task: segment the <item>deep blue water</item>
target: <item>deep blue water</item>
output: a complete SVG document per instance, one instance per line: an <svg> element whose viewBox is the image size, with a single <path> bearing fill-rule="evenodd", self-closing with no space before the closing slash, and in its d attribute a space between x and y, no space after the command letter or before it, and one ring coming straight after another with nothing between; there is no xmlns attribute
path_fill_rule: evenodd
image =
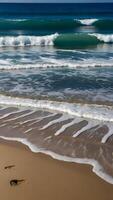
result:
<svg viewBox="0 0 113 200"><path fill-rule="evenodd" d="M63 14L70 15L74 15L79 14L81 17L81 13L82 14L86 16L89 16L89 14L94 15L98 14L101 15L101 14L110 16L108 15L113 15L113 3L79 3L73 4L75 3L55 3L51 4L45 3L28 3L30 4L22 3L17 4L15 3L1 3L0 6L0 14L3 15L24 15L29 15L33 16L34 15L39 16L37 15L42 15L42 16L47 14L48 15L65 15Z"/></svg>

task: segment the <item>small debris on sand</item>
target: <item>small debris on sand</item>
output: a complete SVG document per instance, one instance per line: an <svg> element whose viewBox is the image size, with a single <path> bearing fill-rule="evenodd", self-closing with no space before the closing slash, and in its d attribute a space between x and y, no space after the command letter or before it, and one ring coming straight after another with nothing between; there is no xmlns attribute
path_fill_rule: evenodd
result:
<svg viewBox="0 0 113 200"><path fill-rule="evenodd" d="M16 179L12 179L10 182L11 187L12 186L16 186L20 184L22 182L26 180L22 179L20 180Z"/></svg>
<svg viewBox="0 0 113 200"><path fill-rule="evenodd" d="M16 166L14 165L8 165L10 166L5 166L4 169L10 169Z"/></svg>

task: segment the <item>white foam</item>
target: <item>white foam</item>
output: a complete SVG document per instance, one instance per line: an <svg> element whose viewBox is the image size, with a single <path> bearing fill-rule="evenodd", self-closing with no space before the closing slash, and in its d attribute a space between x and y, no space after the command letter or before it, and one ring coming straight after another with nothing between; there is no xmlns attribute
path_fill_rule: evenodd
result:
<svg viewBox="0 0 113 200"><path fill-rule="evenodd" d="M2 124L1 126L0 124L0 128L1 128L7 125L8 124Z"/></svg>
<svg viewBox="0 0 113 200"><path fill-rule="evenodd" d="M93 104L85 104L61 102L52 101L44 100L36 100L19 98L15 98L13 97L0 95L0 103L1 105L5 105L17 107L20 107L28 109L30 108L34 110L34 108L37 109L48 110L46 111L53 112L50 115L46 116L44 116L34 122L34 121L28 125L31 125L36 123L40 120L47 118L47 117L57 115L56 112L61 113L68 114L69 116L67 117L72 118L74 118L74 120L70 122L65 124L58 130L57 130L55 134L56 136L65 131L66 129L74 124L79 122L83 120L84 119L88 121L88 125L87 125L74 134L73 137L76 137L84 131L89 130L87 129L93 128L99 124L100 125L105 124L109 129L108 133L103 137L101 142L104 143L106 142L109 137L113 134L112 129L113 131L113 106L109 106ZM43 129L47 128L51 125L59 121L65 120L61 117L50 122L43 127L41 128ZM2 117L4 118L12 114L11 112L10 114L6 114L6 115ZM13 119L9 119L9 121L11 120ZM28 116L30 113L27 114ZM26 116L26 113L25 115L23 116ZM78 119L75 118L77 117Z"/></svg>
<svg viewBox="0 0 113 200"><path fill-rule="evenodd" d="M90 68L97 67L113 67L113 58L109 58L108 60L102 58L98 59L94 59L90 58L91 59L75 60L76 61L61 59L57 59L40 57L42 61L43 62L38 63L38 61L35 65L35 63L29 64L25 63L19 64L15 64L11 63L11 62L6 65L0 64L0 70L12 70L25 69L42 68L56 68L67 67L71 69L81 68L85 68L92 67Z"/></svg>
<svg viewBox="0 0 113 200"><path fill-rule="evenodd" d="M80 119L74 119L74 120L70 122L63 125L55 134L55 136L57 136L64 132L67 128L75 124L80 122L82 120Z"/></svg>
<svg viewBox="0 0 113 200"><path fill-rule="evenodd" d="M26 36L22 35L18 36L0 36L0 47L4 47L4 46L8 47L9 46L13 47L17 46L17 47L21 46L19 47L28 46L53 46L53 44L54 40L58 37L58 33L55 33L55 34L43 36Z"/></svg>
<svg viewBox="0 0 113 200"><path fill-rule="evenodd" d="M31 128L25 131L23 132L26 133L27 133L33 130L33 128Z"/></svg>
<svg viewBox="0 0 113 200"><path fill-rule="evenodd" d="M52 112L55 111L66 113L73 116L80 117L88 119L97 120L107 122L113 122L113 107L111 106L100 105L94 104L84 104L74 103L60 102L45 100L34 100L30 99L18 98L8 96L0 95L0 104L3 105L14 106L18 107L18 106L26 108L32 107L30 108L34 109L32 108L44 109L44 110L46 109L52 111Z"/></svg>
<svg viewBox="0 0 113 200"><path fill-rule="evenodd" d="M92 170L96 175L100 177L107 182L111 184L113 184L113 177L112 177L104 172L102 167L97 161L93 159L83 158L75 158L62 155L57 154L54 152L39 148L34 145L27 140L28 139L22 138L16 138L15 136L15 138L0 136L0 138L5 139L3 140L16 141L20 142L28 147L29 147L30 150L35 153L43 153L50 156L55 159L62 161L71 162L82 164L86 164L91 165L93 166L93 170Z"/></svg>
<svg viewBox="0 0 113 200"><path fill-rule="evenodd" d="M81 24L89 26L90 25L91 25L95 22L99 20L97 19L80 19L76 21L79 21ZM75 18L75 20L76 20L76 19Z"/></svg>
<svg viewBox="0 0 113 200"><path fill-rule="evenodd" d="M1 59L0 60L0 65L9 65L10 63L10 59L5 60Z"/></svg>
<svg viewBox="0 0 113 200"><path fill-rule="evenodd" d="M16 22L27 21L29 19L4 19L4 21L12 21Z"/></svg>
<svg viewBox="0 0 113 200"><path fill-rule="evenodd" d="M18 111L13 111L9 113L7 113L0 117L0 121L2 119L4 119L14 114L17 114L22 112L23 111L25 110L18 110L20 111L16 110ZM5 107L5 109L6 109L6 108Z"/></svg>
<svg viewBox="0 0 113 200"><path fill-rule="evenodd" d="M94 121L93 122L91 121L89 122L88 123L88 124L76 132L73 136L74 138L78 136L85 131L91 129L89 128L94 128L97 124L98 126L98 123Z"/></svg>
<svg viewBox="0 0 113 200"><path fill-rule="evenodd" d="M102 143L106 143L109 138L109 137L113 135L113 126L110 124L108 124L108 128L109 130L107 134L105 135L104 136L101 141Z"/></svg>
<svg viewBox="0 0 113 200"><path fill-rule="evenodd" d="M56 119L51 121L40 129L41 130L47 129L49 127L57 123L59 123L66 120L70 119L72 117L63 115L62 116Z"/></svg>
<svg viewBox="0 0 113 200"><path fill-rule="evenodd" d="M32 111L24 114L20 114L19 116L12 118L11 118L7 120L4 121L7 122L8 122L20 119L33 114L35 111L34 110ZM11 114L13 114L12 112ZM17 115L17 112L16 113Z"/></svg>
<svg viewBox="0 0 113 200"><path fill-rule="evenodd" d="M97 37L97 39L103 42L108 43L113 43L113 34L105 34L93 33L94 34L90 34L88 35Z"/></svg>
<svg viewBox="0 0 113 200"><path fill-rule="evenodd" d="M40 122L44 119L48 119L46 118L52 117L58 114L55 113L53 113L51 114L46 116L40 117L39 116L38 120L34 121L35 120L34 118L32 123L29 123L28 127L29 126L36 124L38 122Z"/></svg>

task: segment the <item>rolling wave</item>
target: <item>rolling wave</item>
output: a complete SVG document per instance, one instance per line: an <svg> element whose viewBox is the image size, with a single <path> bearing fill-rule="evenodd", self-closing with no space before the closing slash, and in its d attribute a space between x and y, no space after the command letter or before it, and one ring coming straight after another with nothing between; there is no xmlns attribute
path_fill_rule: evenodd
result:
<svg viewBox="0 0 113 200"><path fill-rule="evenodd" d="M57 30L55 31L60 30L68 30L72 29L74 30L75 28L80 26L80 25L79 21L76 21L76 23L73 19L52 20L48 20L32 19L4 19L6 20L2 19L4 20L0 20L0 30L54 30L52 31Z"/></svg>
<svg viewBox="0 0 113 200"><path fill-rule="evenodd" d="M84 48L88 47L93 46L104 43L113 43L113 34L100 34L96 33L92 34L81 33L77 34L79 33L75 34L64 34L60 35L54 40L54 44L56 47L63 48Z"/></svg>
<svg viewBox="0 0 113 200"><path fill-rule="evenodd" d="M94 25L97 29L101 30L105 30L105 31L109 30L113 30L113 20L111 19L99 19L101 20L97 20L93 23L93 27Z"/></svg>
<svg viewBox="0 0 113 200"><path fill-rule="evenodd" d="M0 47L15 47L34 46L53 46L58 48L71 49L78 48L82 48L90 46L92 46L104 43L113 43L113 34L100 34L96 33L88 34L84 33L70 34L61 34L55 33L55 34L43 36L22 36L24 35L16 36L0 36Z"/></svg>
<svg viewBox="0 0 113 200"><path fill-rule="evenodd" d="M57 19L49 20L51 19L46 20L36 19L21 19L16 18L18 19L0 19L0 30L37 30L44 31L42 30L52 31L75 30L75 28L77 28L81 26L93 26L98 29L101 30L113 30L113 20L111 19L98 19L94 18L88 19L89 18L83 19Z"/></svg>

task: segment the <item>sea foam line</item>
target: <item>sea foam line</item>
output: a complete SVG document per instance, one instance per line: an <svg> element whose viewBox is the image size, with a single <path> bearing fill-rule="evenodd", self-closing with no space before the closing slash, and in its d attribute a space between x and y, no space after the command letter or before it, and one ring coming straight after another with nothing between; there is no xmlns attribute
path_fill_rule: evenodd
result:
<svg viewBox="0 0 113 200"><path fill-rule="evenodd" d="M71 69L82 68L86 68L93 67L91 68L98 67L113 67L113 58L108 59L110 60L100 59L97 60L93 59L85 59L81 61L82 60L77 60L73 61L69 60L59 59L45 58L41 57L42 62L40 63L32 64L34 63L30 64L26 64L28 63L24 64L23 63L21 64L14 64L9 62L9 63L6 64L8 65L4 65L0 63L0 70L8 70L29 69L37 68L41 69L46 68L61 68L66 67Z"/></svg>
<svg viewBox="0 0 113 200"><path fill-rule="evenodd" d="M113 122L113 107L111 106L105 106L94 104L85 104L73 103L61 102L45 100L34 100L30 99L18 98L8 96L0 95L0 104L3 105L13 106L20 107L29 108L29 107L33 108L42 109L46 109L50 111L57 111L62 113L66 113L73 116L80 117L87 119L98 120L104 122Z"/></svg>
<svg viewBox="0 0 113 200"><path fill-rule="evenodd" d="M104 172L103 173L103 169L102 167L96 160L87 158L74 158L62 155L60 155L54 152L43 149L37 147L31 143L25 138L16 138L15 136L15 138L0 136L0 138L5 140L12 141L16 141L21 143L27 146L32 152L37 153L42 153L50 156L54 159L56 159L60 161L71 162L80 164L84 164L91 165L93 167L92 171L98 176L107 182L111 184L113 184L113 177L110 176Z"/></svg>

